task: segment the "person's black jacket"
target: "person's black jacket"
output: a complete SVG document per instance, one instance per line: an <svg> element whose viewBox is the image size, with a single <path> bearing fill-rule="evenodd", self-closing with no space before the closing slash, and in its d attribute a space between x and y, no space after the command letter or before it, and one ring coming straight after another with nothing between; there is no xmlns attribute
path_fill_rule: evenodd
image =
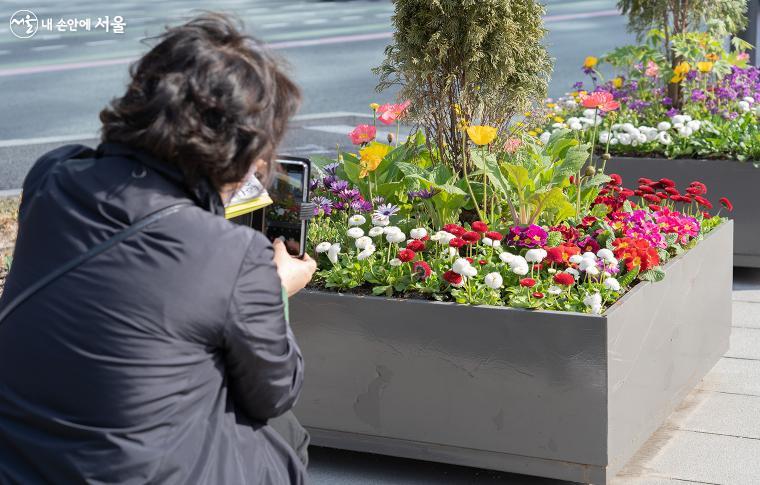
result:
<svg viewBox="0 0 760 485"><path fill-rule="evenodd" d="M0 483L261 484L303 483L306 473L294 453L265 422L292 408L302 386L302 358L286 319L283 297L270 243L259 232L225 221L221 197L204 182L187 189L180 171L140 150L116 143L102 143L96 151L82 145L68 145L47 153L37 161L24 181L17 244L0 307L55 267L79 255L146 214L183 200L193 205L164 218L55 281L18 307L0 326Z"/></svg>

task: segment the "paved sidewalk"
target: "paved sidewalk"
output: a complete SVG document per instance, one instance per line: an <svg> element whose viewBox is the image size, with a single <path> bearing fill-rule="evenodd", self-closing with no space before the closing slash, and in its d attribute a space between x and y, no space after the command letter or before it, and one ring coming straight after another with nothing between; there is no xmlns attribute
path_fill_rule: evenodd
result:
<svg viewBox="0 0 760 485"><path fill-rule="evenodd" d="M755 485L760 484L760 270L734 268L733 323L730 349L726 354L655 435L648 441L620 474L614 485L682 485L686 483L704 484Z"/></svg>
<svg viewBox="0 0 760 485"><path fill-rule="evenodd" d="M730 350L645 445L624 469L611 485L684 485L693 484L760 485L760 269L734 268L733 325ZM314 484L337 485L370 484L375 485L462 484L541 485L558 485L570 483L560 481L367 454L315 448L312 452L310 474Z"/></svg>

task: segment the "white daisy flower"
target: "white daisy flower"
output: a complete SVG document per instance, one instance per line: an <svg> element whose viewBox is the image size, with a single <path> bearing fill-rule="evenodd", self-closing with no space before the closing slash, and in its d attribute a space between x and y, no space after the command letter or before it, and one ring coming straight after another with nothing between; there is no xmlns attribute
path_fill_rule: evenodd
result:
<svg viewBox="0 0 760 485"><path fill-rule="evenodd" d="M597 252L596 256L597 256L606 262L610 262L611 260L615 260L615 258L614 254L611 250L606 248L602 248Z"/></svg>
<svg viewBox="0 0 760 485"><path fill-rule="evenodd" d="M463 276L467 276L469 272L471 265L467 259L463 258L459 258L452 264L452 271Z"/></svg>
<svg viewBox="0 0 760 485"><path fill-rule="evenodd" d="M338 257L341 247L339 243L333 243L327 252L328 258L332 264L336 264L338 261Z"/></svg>
<svg viewBox="0 0 760 485"><path fill-rule="evenodd" d="M371 244L365 248L359 253L358 252L357 259L360 260L364 260L370 257L375 252L376 248L374 245Z"/></svg>
<svg viewBox="0 0 760 485"><path fill-rule="evenodd" d="M352 238L357 239L365 234L364 233L363 229L357 227L353 227L347 230L347 235Z"/></svg>
<svg viewBox="0 0 760 485"><path fill-rule="evenodd" d="M582 262L583 261L583 257L581 255L577 254L576 254L569 257L569 262L574 264L578 264Z"/></svg>
<svg viewBox="0 0 760 485"><path fill-rule="evenodd" d="M397 258L394 258L390 260L389 264L394 267L397 267L402 265L403 263L401 260Z"/></svg>
<svg viewBox="0 0 760 485"><path fill-rule="evenodd" d="M373 246L373 242L371 238L368 236L361 236L355 240L355 244L357 248L358 249L363 250L369 247L369 246Z"/></svg>
<svg viewBox="0 0 760 485"><path fill-rule="evenodd" d="M363 215L359 214L354 214L348 218L348 224L351 226L358 226L362 225L366 223L366 219Z"/></svg>
<svg viewBox="0 0 760 485"><path fill-rule="evenodd" d="M506 251L499 253L499 257L502 262L509 264L511 260L516 256Z"/></svg>
<svg viewBox="0 0 760 485"><path fill-rule="evenodd" d="M672 124L666 121L661 121L663 122L658 123L657 128L660 131L666 131L670 129Z"/></svg>
<svg viewBox="0 0 760 485"><path fill-rule="evenodd" d="M375 226L370 229L369 229L368 233L370 237L376 237L381 235L384 233L384 229L381 227Z"/></svg>
<svg viewBox="0 0 760 485"><path fill-rule="evenodd" d="M527 262L540 263L545 257L546 259L547 254L546 250L539 248L531 249L526 252L525 259Z"/></svg>
<svg viewBox="0 0 760 485"><path fill-rule="evenodd" d="M503 283L503 279L499 272L491 272L484 277L484 281L487 286L492 289L498 289L502 287Z"/></svg>
<svg viewBox="0 0 760 485"><path fill-rule="evenodd" d="M620 291L621 287L620 283L617 279L612 277L609 277L604 280L604 286L609 289L613 291Z"/></svg>
<svg viewBox="0 0 760 485"><path fill-rule="evenodd" d="M332 243L328 242L321 242L316 246L315 251L318 253L322 253L327 252L330 248Z"/></svg>
<svg viewBox="0 0 760 485"><path fill-rule="evenodd" d="M665 145L670 145L672 142L672 138L670 134L666 132L660 132L657 137L657 140L660 144Z"/></svg>
<svg viewBox="0 0 760 485"><path fill-rule="evenodd" d="M371 218L372 224L375 226L384 227L389 225L390 223L389 217L381 214L373 214Z"/></svg>
<svg viewBox="0 0 760 485"><path fill-rule="evenodd" d="M698 131L701 127L701 122L698 120L687 121L686 126L689 128L694 132Z"/></svg>
<svg viewBox="0 0 760 485"><path fill-rule="evenodd" d="M427 230L424 228L419 227L421 228L415 228L410 230L410 238L418 240L424 238L427 234Z"/></svg>
<svg viewBox="0 0 760 485"><path fill-rule="evenodd" d="M554 295L558 295L562 293L562 289L559 287L555 285L553 285L549 287L547 291L548 293Z"/></svg>
<svg viewBox="0 0 760 485"><path fill-rule="evenodd" d="M586 296L583 301L585 305L591 309L591 313L597 314L601 313L601 309L602 301L601 295L598 293L594 293L594 294Z"/></svg>

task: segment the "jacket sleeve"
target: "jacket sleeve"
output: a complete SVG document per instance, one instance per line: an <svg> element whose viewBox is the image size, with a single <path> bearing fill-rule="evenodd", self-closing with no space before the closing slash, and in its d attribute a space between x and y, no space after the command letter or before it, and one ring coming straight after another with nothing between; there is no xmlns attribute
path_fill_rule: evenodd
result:
<svg viewBox="0 0 760 485"><path fill-rule="evenodd" d="M224 331L225 365L229 381L229 386L236 408L245 412L249 418L262 421L279 416L293 407L300 392L303 380L303 363L302 356L286 318L281 282L272 259L273 249L269 241L257 232L252 240L240 269L237 282L233 289Z"/></svg>

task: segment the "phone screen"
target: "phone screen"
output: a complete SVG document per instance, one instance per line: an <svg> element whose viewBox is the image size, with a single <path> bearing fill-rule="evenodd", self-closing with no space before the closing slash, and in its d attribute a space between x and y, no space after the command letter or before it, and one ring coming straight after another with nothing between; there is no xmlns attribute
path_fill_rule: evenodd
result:
<svg viewBox="0 0 760 485"><path fill-rule="evenodd" d="M268 190L273 203L264 209L263 231L271 241L277 238L282 238L289 253L296 256L303 256L305 251L307 223L300 216L301 205L306 201L308 177L308 163L300 160L287 160L281 159L276 161L271 185Z"/></svg>

